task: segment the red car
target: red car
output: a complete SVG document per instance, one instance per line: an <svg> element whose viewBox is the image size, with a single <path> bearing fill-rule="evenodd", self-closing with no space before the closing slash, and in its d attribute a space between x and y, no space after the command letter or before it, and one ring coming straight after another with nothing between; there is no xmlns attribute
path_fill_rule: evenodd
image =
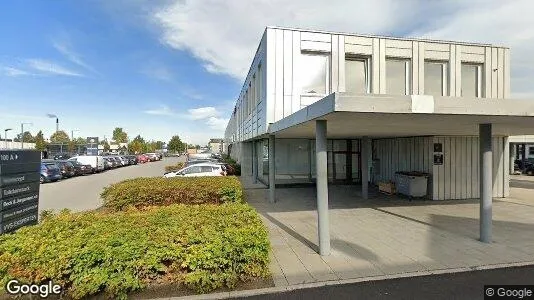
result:
<svg viewBox="0 0 534 300"><path fill-rule="evenodd" d="M145 163L150 161L148 157L145 155L142 154L137 156L138 163Z"/></svg>

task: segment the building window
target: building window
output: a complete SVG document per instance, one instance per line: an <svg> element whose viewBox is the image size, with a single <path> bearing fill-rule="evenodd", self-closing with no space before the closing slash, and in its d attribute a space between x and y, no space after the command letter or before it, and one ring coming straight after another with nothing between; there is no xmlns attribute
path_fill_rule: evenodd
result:
<svg viewBox="0 0 534 300"><path fill-rule="evenodd" d="M411 90L411 81L410 60L406 59L401 59L387 58L386 61L386 93L396 95L409 95Z"/></svg>
<svg viewBox="0 0 534 300"><path fill-rule="evenodd" d="M363 94L370 93L370 76L369 59L365 58L359 58L347 57L345 63L345 78L346 92L354 94Z"/></svg>
<svg viewBox="0 0 534 300"><path fill-rule="evenodd" d="M424 70L424 94L428 95L439 96L448 96L448 87L449 83L448 74L448 62L430 61L425 61Z"/></svg>
<svg viewBox="0 0 534 300"><path fill-rule="evenodd" d="M482 65L478 64L462 63L461 70L461 80L462 78L461 95L463 97L482 97Z"/></svg>
<svg viewBox="0 0 534 300"><path fill-rule="evenodd" d="M329 93L329 60L327 54L309 53L303 53L301 58L300 73L300 81L301 93L304 95L325 95Z"/></svg>
<svg viewBox="0 0 534 300"><path fill-rule="evenodd" d="M527 149L529 149L528 153L529 151L529 156L530 156L534 155L534 147L530 147Z"/></svg>

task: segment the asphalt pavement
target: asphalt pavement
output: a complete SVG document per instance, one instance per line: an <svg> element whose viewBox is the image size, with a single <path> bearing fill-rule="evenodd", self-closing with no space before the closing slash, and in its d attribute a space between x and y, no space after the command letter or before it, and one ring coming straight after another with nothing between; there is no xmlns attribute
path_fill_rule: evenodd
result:
<svg viewBox="0 0 534 300"><path fill-rule="evenodd" d="M164 172L164 167L179 161L184 161L185 158L168 157L159 161L113 169L100 173L66 179L56 182L41 184L40 188L39 211L46 210L53 210L57 211L66 208L75 211L93 210L101 206L102 202L100 198L100 194L106 186L127 179L139 177L147 177L162 176Z"/></svg>
<svg viewBox="0 0 534 300"><path fill-rule="evenodd" d="M445 299L484 299L485 290L483 285L534 285L534 266L506 268L437 275L403 278L338 285L326 286L296 290L286 292L252 296L240 299L254 300L289 299L304 299L308 300L315 299L321 300L330 299ZM500 299L497 297L489 297L486 299ZM533 297L522 299L534 299Z"/></svg>

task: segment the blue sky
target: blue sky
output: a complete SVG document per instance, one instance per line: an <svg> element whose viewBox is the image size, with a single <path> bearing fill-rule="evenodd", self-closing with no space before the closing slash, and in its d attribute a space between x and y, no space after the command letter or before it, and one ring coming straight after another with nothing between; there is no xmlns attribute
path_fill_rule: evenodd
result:
<svg viewBox="0 0 534 300"><path fill-rule="evenodd" d="M19 130L21 122L34 122L31 131L43 130L47 136L55 130L54 120L44 117L48 113L58 114L61 128L69 133L76 129L75 136L110 136L114 127L123 127L131 137L140 134L147 139L168 141L172 135L177 134L190 143L205 144L211 137L221 137L265 26L274 25L337 31L492 43L512 47L512 97L534 98L532 79L534 75L534 20L530 14L534 7L534 2L527 0L475 0L471 1L385 0L330 0L326 6L324 0L120 0L27 0L21 1L7 0L2 2L0 13L0 132L9 127Z"/></svg>
<svg viewBox="0 0 534 300"><path fill-rule="evenodd" d="M195 121L189 110L213 107L221 114L210 114L214 122L223 123L232 106L232 101L241 84L234 77L211 74L186 51L179 51L161 43L150 27L136 24L135 10L128 11L132 16L116 16L114 10L98 1L10 1L4 4L0 14L0 67L2 71L0 78L1 128L13 127L19 132L20 122L33 122L34 126L26 128L34 132L41 129L48 135L55 129L54 120L45 118L47 113L57 114L60 121L60 128L70 133L76 129L75 136L110 136L114 127L123 127L131 136L139 134L149 139L160 139L166 141L175 133L196 143L207 142L205 132L213 131L214 138L223 135L220 129L213 130L205 119L198 116ZM194 138L197 132L202 133L200 138Z"/></svg>

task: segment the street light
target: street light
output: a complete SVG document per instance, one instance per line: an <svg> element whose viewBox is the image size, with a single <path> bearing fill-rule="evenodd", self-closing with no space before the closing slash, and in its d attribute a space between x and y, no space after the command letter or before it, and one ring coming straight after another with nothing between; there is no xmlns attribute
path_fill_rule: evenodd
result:
<svg viewBox="0 0 534 300"><path fill-rule="evenodd" d="M21 125L21 148L24 149L24 125L28 125L33 126L33 123L22 122Z"/></svg>
<svg viewBox="0 0 534 300"><path fill-rule="evenodd" d="M12 130L12 128L8 128L4 130L5 132L5 145L6 149L8 148L7 139L7 132L11 130Z"/></svg>
<svg viewBox="0 0 534 300"><path fill-rule="evenodd" d="M59 130L59 120L57 115L53 114L47 114L47 117L51 118L55 118L56 120L56 134Z"/></svg>

